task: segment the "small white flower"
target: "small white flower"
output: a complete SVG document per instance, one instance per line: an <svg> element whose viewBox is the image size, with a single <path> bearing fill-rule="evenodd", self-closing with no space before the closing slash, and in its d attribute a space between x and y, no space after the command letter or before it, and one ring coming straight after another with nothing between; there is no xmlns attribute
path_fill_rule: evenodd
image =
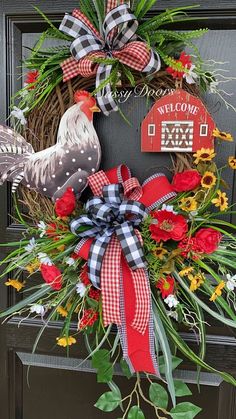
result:
<svg viewBox="0 0 236 419"><path fill-rule="evenodd" d="M190 212L189 213L189 217L191 220L195 218L193 217L195 217L198 215L198 211L192 211Z"/></svg>
<svg viewBox="0 0 236 419"><path fill-rule="evenodd" d="M65 262L66 262L67 265L72 266L75 264L75 259L71 257L70 257L68 258L67 258Z"/></svg>
<svg viewBox="0 0 236 419"><path fill-rule="evenodd" d="M161 210L165 210L166 211L174 213L172 214L176 214L178 213L174 211L173 205L169 205L163 204Z"/></svg>
<svg viewBox="0 0 236 419"><path fill-rule="evenodd" d="M26 252L31 253L37 246L36 241L35 243L35 238L33 238L35 237L31 238L28 245L26 246L25 247Z"/></svg>
<svg viewBox="0 0 236 419"><path fill-rule="evenodd" d="M47 265L52 266L53 264L51 260L46 253L39 252L37 256L40 262L41 263Z"/></svg>
<svg viewBox="0 0 236 419"><path fill-rule="evenodd" d="M198 79L198 75L192 70L194 70L196 66L193 63L188 71L188 73L184 73L183 78L185 78L187 83L190 84L195 84L197 79Z"/></svg>
<svg viewBox="0 0 236 419"><path fill-rule="evenodd" d="M172 310L167 313L168 317L170 317L177 321L178 321L178 313L175 311Z"/></svg>
<svg viewBox="0 0 236 419"><path fill-rule="evenodd" d="M43 305L37 304L35 304L31 306L30 311L31 313L35 313L41 315L43 317L46 311Z"/></svg>
<svg viewBox="0 0 236 419"><path fill-rule="evenodd" d="M86 286L82 283L78 283L76 286L76 292L81 296L79 297L83 297L85 295L86 291Z"/></svg>
<svg viewBox="0 0 236 419"><path fill-rule="evenodd" d="M226 286L229 291L234 291L234 288L236 288L236 275L232 276L229 274L227 274L226 277L227 279Z"/></svg>
<svg viewBox="0 0 236 419"><path fill-rule="evenodd" d="M46 225L44 222L45 221L40 221L37 225L38 229L41 231L40 236L41 238L45 235L47 226Z"/></svg>
<svg viewBox="0 0 236 419"><path fill-rule="evenodd" d="M165 300L164 298L164 302L171 308L173 307L175 308L179 303L179 302L175 296L176 295L171 294L170 295L169 294Z"/></svg>
<svg viewBox="0 0 236 419"><path fill-rule="evenodd" d="M11 112L10 116L11 116L19 120L21 125L26 125L27 123L27 121L25 117L24 113L28 111L29 108L27 107L24 109L23 110L15 106L14 106L12 111Z"/></svg>

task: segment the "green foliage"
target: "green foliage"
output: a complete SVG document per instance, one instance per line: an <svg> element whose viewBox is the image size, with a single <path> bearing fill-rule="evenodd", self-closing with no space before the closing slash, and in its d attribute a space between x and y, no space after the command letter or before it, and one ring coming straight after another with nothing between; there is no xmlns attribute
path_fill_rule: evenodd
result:
<svg viewBox="0 0 236 419"><path fill-rule="evenodd" d="M140 25L137 32L141 37L146 33L152 33L158 29L162 26L171 23L186 21L189 21L195 19L188 16L185 11L199 6L184 6L179 8L168 9L165 11L157 15L150 19L148 19L142 23Z"/></svg>
<svg viewBox="0 0 236 419"><path fill-rule="evenodd" d="M170 414L173 419L193 419L202 409L195 405L189 402L184 402L177 405L177 406L171 409Z"/></svg>
<svg viewBox="0 0 236 419"><path fill-rule="evenodd" d="M155 406L165 409L167 409L168 403L168 394L166 390L160 384L156 383L151 383L149 390L149 396L150 400L154 403Z"/></svg>
<svg viewBox="0 0 236 419"><path fill-rule="evenodd" d="M127 79L132 87L134 87L136 83L135 80L134 75L133 77L132 71L129 69L130 68L122 64L122 67L121 65L124 74Z"/></svg>
<svg viewBox="0 0 236 419"><path fill-rule="evenodd" d="M180 352L187 358L195 364L206 370L214 373L218 373L225 381L235 386L236 386L236 382L235 378L230 375L230 374L219 371L212 367L199 357L187 344L182 338L178 332L174 327L170 319L166 315L166 311L158 301L153 297L154 303L156 307L156 311L155 312L157 316L159 315L163 323L166 332L168 337L173 343ZM155 321L155 316L154 319Z"/></svg>
<svg viewBox="0 0 236 419"><path fill-rule="evenodd" d="M97 30L99 30L99 22L97 14L92 1L84 0L80 0L80 9L83 14L91 21Z"/></svg>
<svg viewBox="0 0 236 419"><path fill-rule="evenodd" d="M48 285L43 285L39 290L27 297L22 300L13 306L9 307L8 309L3 312L0 313L0 318L6 317L13 314L18 312L23 308L32 303L34 303L47 294L51 291L51 287Z"/></svg>
<svg viewBox="0 0 236 419"><path fill-rule="evenodd" d="M159 364L159 370L161 374L165 374L166 370L166 366L164 356L160 356L158 360ZM174 356L172 356L172 362L171 360L172 370L173 370L177 368L183 361L183 360L178 357Z"/></svg>
<svg viewBox="0 0 236 419"><path fill-rule="evenodd" d="M51 29L52 30L48 33L52 34L53 32L53 37L58 38L56 39L71 40L71 37L62 33L52 22L38 7L34 6L34 9L42 16L45 21L49 26Z"/></svg>
<svg viewBox="0 0 236 419"><path fill-rule="evenodd" d="M142 0L138 1L134 10L134 13L136 17L140 20L141 20L152 7L156 2L156 0Z"/></svg>
<svg viewBox="0 0 236 419"><path fill-rule="evenodd" d="M121 359L120 364L122 371L126 378L130 379L133 375L130 370L130 369L127 363L124 359Z"/></svg>
<svg viewBox="0 0 236 419"><path fill-rule="evenodd" d="M104 349L101 349L92 355L92 367L97 369L97 381L100 383L107 383L111 381L112 380L113 372L113 366L111 362L110 361L110 354L108 350Z"/></svg>
<svg viewBox="0 0 236 419"><path fill-rule="evenodd" d="M113 411L118 407L121 402L121 399L119 395L115 392L110 391L101 395L97 402L96 401L95 407L105 412L109 412Z"/></svg>
<svg viewBox="0 0 236 419"><path fill-rule="evenodd" d="M142 411L139 406L134 406L129 410L128 414L127 419L145 419L145 417Z"/></svg>
<svg viewBox="0 0 236 419"><path fill-rule="evenodd" d="M174 380L174 384L176 397L181 397L188 396L192 395L192 393L188 386L182 381L178 380Z"/></svg>
<svg viewBox="0 0 236 419"><path fill-rule="evenodd" d="M157 312L157 309L155 305L153 305L154 323L154 328L155 338L160 344L165 362L165 375L169 392L171 397L173 406L175 406L176 401L175 397L175 393L173 377L172 372L172 357L170 348L166 332L161 319Z"/></svg>

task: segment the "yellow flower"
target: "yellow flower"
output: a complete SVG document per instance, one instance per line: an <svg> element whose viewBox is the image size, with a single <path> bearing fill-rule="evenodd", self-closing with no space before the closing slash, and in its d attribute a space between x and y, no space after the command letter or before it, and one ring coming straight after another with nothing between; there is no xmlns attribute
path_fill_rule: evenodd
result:
<svg viewBox="0 0 236 419"><path fill-rule="evenodd" d="M217 192L218 197L213 199L212 200L211 202L217 207L219 207L220 211L223 211L227 209L228 207L228 199L225 192L221 192L219 189Z"/></svg>
<svg viewBox="0 0 236 419"><path fill-rule="evenodd" d="M156 257L161 260L163 260L165 254L169 253L168 252L167 250L163 248L163 242L161 242L159 246L155 248L155 250L153 252Z"/></svg>
<svg viewBox="0 0 236 419"><path fill-rule="evenodd" d="M26 271L30 274L31 274L38 270L38 269L40 265L39 261L37 260L35 260L35 261L25 267Z"/></svg>
<svg viewBox="0 0 236 419"><path fill-rule="evenodd" d="M225 282L223 281L221 281L217 286L214 291L210 299L210 301L214 301L218 298L217 297L222 295L222 291L225 286Z"/></svg>
<svg viewBox="0 0 236 419"><path fill-rule="evenodd" d="M57 345L64 347L71 346L71 345L76 343L76 339L74 337L70 336L67 337L57 338Z"/></svg>
<svg viewBox="0 0 236 419"><path fill-rule="evenodd" d="M192 155L196 158L194 162L196 164L197 164L201 161L211 161L216 155L216 153L214 153L214 149L210 149L210 148L207 149L203 148L199 149L201 150L196 150L198 151L194 154Z"/></svg>
<svg viewBox="0 0 236 419"><path fill-rule="evenodd" d="M189 276L189 278L191 282L190 287L190 291L194 292L195 291L204 283L204 277L200 274L198 274L194 276Z"/></svg>
<svg viewBox="0 0 236 419"><path fill-rule="evenodd" d="M233 156L229 156L228 159L228 163L231 168L235 170L236 168L236 158Z"/></svg>
<svg viewBox="0 0 236 419"><path fill-rule="evenodd" d="M64 251L66 246L63 244L61 246L60 244L57 248L57 250L61 251L62 253Z"/></svg>
<svg viewBox="0 0 236 419"><path fill-rule="evenodd" d="M213 172L207 171L206 171L203 176L201 180L201 183L202 187L209 189L216 184L216 177Z"/></svg>
<svg viewBox="0 0 236 419"><path fill-rule="evenodd" d="M66 309L68 312L71 308L72 306L72 303L68 301L66 304Z"/></svg>
<svg viewBox="0 0 236 419"><path fill-rule="evenodd" d="M232 142L233 140L233 138L231 134L229 133L223 132L221 131L217 128L213 130L213 136L220 139L225 141L229 141Z"/></svg>
<svg viewBox="0 0 236 419"><path fill-rule="evenodd" d="M62 306L60 306L55 310L63 317L67 317L68 315L67 309L66 311Z"/></svg>
<svg viewBox="0 0 236 419"><path fill-rule="evenodd" d="M194 269L193 267L189 267L182 269L179 273L180 277L188 276Z"/></svg>
<svg viewBox="0 0 236 419"><path fill-rule="evenodd" d="M181 202L180 207L183 211L188 212L195 211L197 208L197 201L193 198L195 197L190 197L186 198L182 198L180 202Z"/></svg>
<svg viewBox="0 0 236 419"><path fill-rule="evenodd" d="M19 292L25 285L24 281L23 283L16 279L10 279L4 284L7 286L11 286L17 290Z"/></svg>

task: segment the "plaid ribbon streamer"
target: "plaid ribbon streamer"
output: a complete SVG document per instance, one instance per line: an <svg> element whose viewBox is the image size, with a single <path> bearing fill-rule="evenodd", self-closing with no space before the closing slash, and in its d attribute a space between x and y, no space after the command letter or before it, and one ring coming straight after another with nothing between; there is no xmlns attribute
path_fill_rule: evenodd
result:
<svg viewBox="0 0 236 419"><path fill-rule="evenodd" d="M72 57L64 61L61 65L63 72L63 80L66 81L80 74L85 77L96 74L96 89L111 76L113 65L104 63L96 64L93 60L98 57L103 58L113 58L117 59L122 63L138 71L149 73L157 72L160 68L161 64L159 55L143 41L138 41L135 36L138 26L138 22L136 18L130 10L127 4L120 4L119 6L109 9L115 2L110 2L109 8L103 24L103 33L99 34L85 15L76 9L71 16L66 14L60 26L59 30L76 39L72 43L70 49ZM102 91L97 92L97 100L100 107L104 114L107 115L112 111L116 111L118 108L116 103L112 97L112 91L111 84L107 83Z"/></svg>
<svg viewBox="0 0 236 419"><path fill-rule="evenodd" d="M100 278L104 255L113 235L117 237L129 267L133 270L146 267L142 244L136 234L135 229L147 214L145 207L142 203L132 200L124 199L122 184L110 184L103 187L102 197L94 197L87 201L86 207L87 215L83 215L71 222L71 231L75 234L82 238L95 238L90 249L88 263L88 271L91 282L96 288L100 288Z"/></svg>

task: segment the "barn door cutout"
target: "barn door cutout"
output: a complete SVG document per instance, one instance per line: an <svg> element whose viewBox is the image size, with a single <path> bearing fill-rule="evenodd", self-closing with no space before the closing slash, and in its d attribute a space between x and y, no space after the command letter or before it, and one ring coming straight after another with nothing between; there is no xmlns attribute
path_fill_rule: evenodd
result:
<svg viewBox="0 0 236 419"><path fill-rule="evenodd" d="M215 124L213 119L200 99L188 93L182 89L179 89L167 95L155 102L155 103L143 121L141 129L141 147L143 152L194 152L201 148L214 148L214 139L212 134Z"/></svg>

